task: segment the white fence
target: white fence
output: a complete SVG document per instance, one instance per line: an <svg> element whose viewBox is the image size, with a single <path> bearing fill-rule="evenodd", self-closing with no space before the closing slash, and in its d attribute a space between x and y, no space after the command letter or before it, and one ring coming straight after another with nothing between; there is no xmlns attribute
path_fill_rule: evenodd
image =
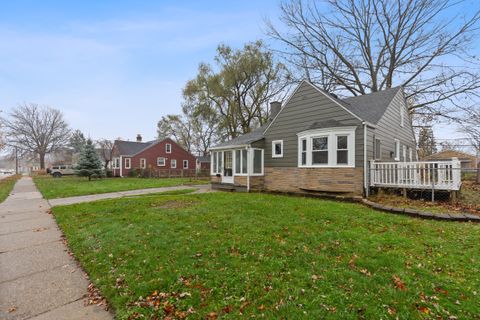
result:
<svg viewBox="0 0 480 320"><path fill-rule="evenodd" d="M370 187L389 187L396 188L419 189L448 190L456 191L460 189L461 183L461 168L460 161L454 158L452 161L429 161L407 162L384 162L370 161Z"/></svg>

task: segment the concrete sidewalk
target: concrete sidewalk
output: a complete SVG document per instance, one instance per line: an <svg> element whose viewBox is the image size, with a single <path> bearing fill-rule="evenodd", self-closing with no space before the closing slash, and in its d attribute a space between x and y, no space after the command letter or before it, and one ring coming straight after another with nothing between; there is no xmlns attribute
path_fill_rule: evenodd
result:
<svg viewBox="0 0 480 320"><path fill-rule="evenodd" d="M49 206L48 202L43 199L30 178L24 177L17 182L12 193L0 206L0 319L33 319L38 320L53 319L57 320L68 319L90 319L94 320L113 319L112 315L99 306L84 306L84 298L87 293L88 280L83 272L67 252L65 247L61 240L61 234L52 216L48 214Z"/></svg>
<svg viewBox="0 0 480 320"><path fill-rule="evenodd" d="M124 197L129 196L133 196L150 194L171 191L189 189L196 189L195 193L201 193L214 192L209 184L205 184L203 185L185 185L166 187L155 188L141 189L108 193L80 196L73 197L52 199L48 200L50 206L68 205L72 204L88 202L107 199L112 199Z"/></svg>

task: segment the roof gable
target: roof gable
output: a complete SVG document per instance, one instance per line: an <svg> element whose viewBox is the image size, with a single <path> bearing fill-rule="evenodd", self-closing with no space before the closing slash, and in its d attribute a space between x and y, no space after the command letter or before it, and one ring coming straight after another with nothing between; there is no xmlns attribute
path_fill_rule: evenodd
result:
<svg viewBox="0 0 480 320"><path fill-rule="evenodd" d="M147 142L126 141L120 140L115 140L114 144L117 151L119 155L133 155L137 153L150 146L156 142L156 140Z"/></svg>

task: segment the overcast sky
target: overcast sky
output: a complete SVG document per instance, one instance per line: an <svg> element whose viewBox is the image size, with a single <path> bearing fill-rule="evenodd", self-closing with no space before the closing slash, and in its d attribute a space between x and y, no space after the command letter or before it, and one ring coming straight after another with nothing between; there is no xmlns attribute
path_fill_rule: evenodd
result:
<svg viewBox="0 0 480 320"><path fill-rule="evenodd" d="M92 138L121 138L133 140L136 134L141 133L147 141L156 137L156 124L162 115L180 112L181 91L186 81L194 77L200 62L211 62L217 45L222 42L238 48L246 42L264 37L264 18L271 18L274 22L278 16L278 0L226 1L103 1L97 0L85 1L28 1L2 1L0 12L0 108L5 112L23 101L49 105L63 111L72 128L79 129ZM435 135L441 138L452 137L455 129L440 126Z"/></svg>

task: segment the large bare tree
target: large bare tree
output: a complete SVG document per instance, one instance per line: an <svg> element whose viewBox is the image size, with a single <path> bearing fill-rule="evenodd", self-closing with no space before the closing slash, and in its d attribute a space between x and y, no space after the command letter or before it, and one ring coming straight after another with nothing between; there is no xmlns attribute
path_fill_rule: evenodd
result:
<svg viewBox="0 0 480 320"><path fill-rule="evenodd" d="M285 49L279 50L288 61L302 71L301 76L306 77L329 91L335 91L342 95L361 95L382 90L396 86L404 86L412 113L449 118L451 110L464 99L476 98L480 87L479 59L472 52L480 17L479 8L472 8L463 14L459 13L462 0L328 0L324 1L292 0L281 4L281 26L267 21L269 35L280 43Z"/></svg>
<svg viewBox="0 0 480 320"><path fill-rule="evenodd" d="M268 118L268 102L272 100L282 100L285 94L285 89L290 82L290 74L284 65L275 60L270 50L260 41L245 44L242 49L236 50L226 45L218 45L214 66L203 63L199 66L198 75L185 86L183 93L186 100L196 100L198 105L208 106L208 110L215 110L219 117L218 125L230 138L234 138L264 124Z"/></svg>
<svg viewBox="0 0 480 320"><path fill-rule="evenodd" d="M99 153L100 157L103 162L105 171L107 170L109 164L112 160L113 156L113 151L114 143L112 140L106 139L100 139L96 141L96 142L99 148Z"/></svg>
<svg viewBox="0 0 480 320"><path fill-rule="evenodd" d="M16 146L24 152L32 154L38 155L41 169L45 169L45 155L63 147L68 143L70 134L70 129L61 112L48 106L39 106L38 104L31 103L19 105L9 113L8 117L2 118L2 123L4 127L8 146Z"/></svg>

